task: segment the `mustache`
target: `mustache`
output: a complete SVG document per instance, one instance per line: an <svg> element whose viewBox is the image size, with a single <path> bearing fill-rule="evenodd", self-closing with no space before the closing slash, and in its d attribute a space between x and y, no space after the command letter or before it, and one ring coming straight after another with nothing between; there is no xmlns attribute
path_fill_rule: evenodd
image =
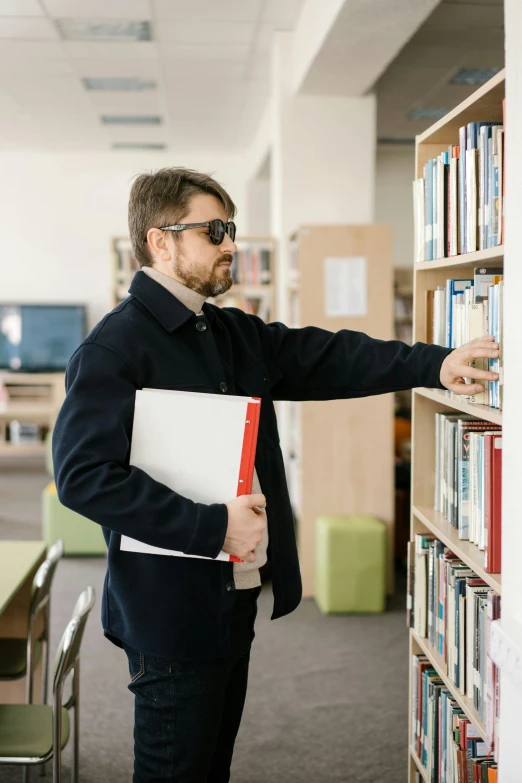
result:
<svg viewBox="0 0 522 783"><path fill-rule="evenodd" d="M215 267L220 264L225 262L232 263L233 261L233 255L229 253L225 254L223 254L217 261L216 260Z"/></svg>

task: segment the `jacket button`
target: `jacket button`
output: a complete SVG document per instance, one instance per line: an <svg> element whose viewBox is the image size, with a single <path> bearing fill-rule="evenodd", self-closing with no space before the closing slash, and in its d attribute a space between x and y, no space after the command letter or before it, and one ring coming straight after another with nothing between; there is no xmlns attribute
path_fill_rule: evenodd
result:
<svg viewBox="0 0 522 783"><path fill-rule="evenodd" d="M207 326L205 322L203 321L198 321L196 324L196 328L201 332L205 331L207 328Z"/></svg>
<svg viewBox="0 0 522 783"><path fill-rule="evenodd" d="M221 382L219 385L221 392L225 393L227 390L227 385L225 382Z"/></svg>
<svg viewBox="0 0 522 783"><path fill-rule="evenodd" d="M226 590L229 592L231 592L235 590L235 583L232 581L231 581L226 584Z"/></svg>
<svg viewBox="0 0 522 783"><path fill-rule="evenodd" d="M263 379L266 383L269 383L270 381L269 377L266 374Z"/></svg>

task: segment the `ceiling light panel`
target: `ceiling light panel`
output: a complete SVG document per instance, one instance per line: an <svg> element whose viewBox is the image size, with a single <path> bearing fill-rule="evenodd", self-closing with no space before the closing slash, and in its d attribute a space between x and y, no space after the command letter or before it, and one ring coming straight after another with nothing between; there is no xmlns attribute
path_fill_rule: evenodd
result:
<svg viewBox="0 0 522 783"><path fill-rule="evenodd" d="M136 150L144 151L142 150L156 151L165 150L168 146L164 143L149 143L145 142L141 143L125 142L115 142L111 145L113 150L125 150L129 151Z"/></svg>
<svg viewBox="0 0 522 783"><path fill-rule="evenodd" d="M132 77L83 77L82 82L87 90L94 91L111 91L140 92L146 90L152 90L157 87L157 83L152 80L148 80Z"/></svg>
<svg viewBox="0 0 522 783"><path fill-rule="evenodd" d="M42 0L43 5L49 15L55 18L83 18L94 19L98 18L121 19L151 19L151 3L147 0Z"/></svg>
<svg viewBox="0 0 522 783"><path fill-rule="evenodd" d="M151 40L151 31L149 22L145 20L104 20L82 19L66 19L62 18L55 21L64 39L68 40L89 41L101 41L138 42Z"/></svg>
<svg viewBox="0 0 522 783"><path fill-rule="evenodd" d="M440 119L446 115L450 110L447 108L433 108L415 108L410 110L407 115L408 119L415 120L430 120L435 121Z"/></svg>
<svg viewBox="0 0 522 783"><path fill-rule="evenodd" d="M20 39L59 40L59 34L54 24L50 20L43 18L17 17L0 17L0 38L9 39Z"/></svg>
<svg viewBox="0 0 522 783"><path fill-rule="evenodd" d="M19 17L24 16L29 16L34 17L45 16L41 6L37 0L0 0L0 16L15 16Z"/></svg>
<svg viewBox="0 0 522 783"><path fill-rule="evenodd" d="M128 115L102 115L100 119L103 124L108 125L155 125L159 125L162 123L162 119L159 115L154 116L138 115L134 116Z"/></svg>
<svg viewBox="0 0 522 783"><path fill-rule="evenodd" d="M455 85L464 85L475 86L484 84L500 71L500 67L493 67L491 68L462 68L456 73L450 81L450 84Z"/></svg>

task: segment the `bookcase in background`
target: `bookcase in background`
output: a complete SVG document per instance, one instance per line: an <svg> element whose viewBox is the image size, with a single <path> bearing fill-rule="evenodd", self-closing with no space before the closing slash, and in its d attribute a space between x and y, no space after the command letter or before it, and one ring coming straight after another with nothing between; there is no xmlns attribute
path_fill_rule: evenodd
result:
<svg viewBox="0 0 522 783"><path fill-rule="evenodd" d="M0 383L5 385L9 396L7 400L0 402L0 457L6 457L10 459L22 457L39 457L45 455L45 435L52 429L65 396L65 372L49 373L22 373L0 372ZM31 436L21 437L18 442L14 441L10 424L17 420L21 425L26 424L34 425L35 431Z"/></svg>
<svg viewBox="0 0 522 783"><path fill-rule="evenodd" d="M434 507L435 473L435 414L462 412L494 424L502 424L502 414L499 410L482 405L470 404L443 391L423 389L413 391L412 493L411 540L418 534L433 534L494 591L501 593L501 575L487 573L484 566L484 552L468 541L460 539L458 532ZM416 178L422 177L425 163L459 142L459 128L471 122L501 122L504 93L505 73L501 72L433 126L416 139ZM415 341L428 341L427 292L446 285L446 278L473 278L474 267L482 266L503 268L503 246L499 246L471 253L414 264L414 314L413 335ZM437 650L410 627L410 677L409 700L410 740L409 783L414 783L418 774L425 780L431 780L430 774L424 769L411 743L412 729L412 657L420 654L426 656L453 697L480 735L485 738L486 728L471 699L462 694L448 675L446 664Z"/></svg>
<svg viewBox="0 0 522 783"><path fill-rule="evenodd" d="M275 300L275 273L276 269L275 248L275 240L270 237L243 237L236 240L238 251L232 267L232 274L235 282L232 288L224 294L209 301L220 306L237 307L249 313L255 314L267 321L273 319ZM133 277L138 268L129 237L120 237L112 239L113 273L113 307L128 297L128 291Z"/></svg>
<svg viewBox="0 0 522 783"><path fill-rule="evenodd" d="M304 595L313 596L315 587L315 523L319 516L331 514L371 514L382 520L388 527L388 590L393 591L394 452L393 447L393 394L365 398L319 402L289 403L286 417L285 458L291 498L296 518ZM334 332L344 329L362 331L378 338L389 339L393 338L392 231L388 225L336 226L303 226L290 240L290 262L288 292L290 327L314 325ZM355 315L343 314L350 293L342 280L353 282L351 262L365 276L365 305L358 310L359 301L353 304Z"/></svg>

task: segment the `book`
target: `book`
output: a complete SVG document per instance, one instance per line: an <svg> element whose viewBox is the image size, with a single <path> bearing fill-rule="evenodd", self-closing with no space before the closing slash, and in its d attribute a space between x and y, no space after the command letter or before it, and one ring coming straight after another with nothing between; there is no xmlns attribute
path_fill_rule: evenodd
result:
<svg viewBox="0 0 522 783"><path fill-rule="evenodd" d="M484 566L487 573L501 573L501 519L502 515L501 504L502 469L502 436L492 433L484 435L485 469L485 499L484 522Z"/></svg>
<svg viewBox="0 0 522 783"><path fill-rule="evenodd" d="M199 503L226 503L238 495L251 494L261 401L257 398L159 389L143 389L136 392L130 459L130 465L142 470L181 495ZM150 545L122 535L120 549L127 552L211 559ZM201 444L210 434L219 444L219 459L213 449L201 449ZM221 551L215 559L235 562L239 559Z"/></svg>

